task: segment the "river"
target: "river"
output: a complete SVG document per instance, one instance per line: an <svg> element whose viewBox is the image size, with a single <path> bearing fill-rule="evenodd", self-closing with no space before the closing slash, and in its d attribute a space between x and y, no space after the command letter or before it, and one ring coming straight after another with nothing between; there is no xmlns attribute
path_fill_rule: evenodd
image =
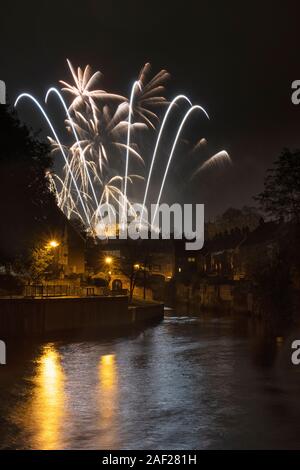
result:
<svg viewBox="0 0 300 470"><path fill-rule="evenodd" d="M300 366L293 366L290 359L292 334L281 339L264 335L260 326L246 318L206 315L186 315L170 310L162 323L139 332L133 332L122 337L105 337L100 340L47 342L14 348L8 344L6 366L0 366L0 447L8 449L195 449L300 448Z"/></svg>

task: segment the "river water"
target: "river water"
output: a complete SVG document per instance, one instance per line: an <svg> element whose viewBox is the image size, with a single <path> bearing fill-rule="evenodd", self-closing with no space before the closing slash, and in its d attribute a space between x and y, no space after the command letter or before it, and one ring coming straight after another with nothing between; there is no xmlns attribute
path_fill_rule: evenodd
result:
<svg viewBox="0 0 300 470"><path fill-rule="evenodd" d="M205 315L186 315L167 310L164 322L143 331L135 332L117 338L107 337L97 341L58 341L13 348L8 345L6 366L0 366L0 448L19 449L150 449L300 448L300 366L291 365L291 342L298 335L284 336L283 341L263 334L261 326L245 318Z"/></svg>

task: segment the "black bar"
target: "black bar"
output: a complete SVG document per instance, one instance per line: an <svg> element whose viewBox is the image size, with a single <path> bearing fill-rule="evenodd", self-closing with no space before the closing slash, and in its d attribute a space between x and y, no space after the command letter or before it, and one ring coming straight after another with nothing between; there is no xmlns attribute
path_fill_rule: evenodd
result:
<svg viewBox="0 0 300 470"><path fill-rule="evenodd" d="M247 466L252 465L261 465L265 462L269 468L275 458L277 466L282 465L284 469L289 465L288 457L291 457L291 465L295 464L295 458L300 457L300 451L262 450L206 450L202 451L196 450L149 450L151 451L143 450L96 450L44 451L20 451L2 450L0 453L0 464L5 461L30 465L32 464L53 463L73 463L85 465L90 464L94 464L98 467L106 468L108 466L120 466L124 468L139 468L146 465L153 466L157 466L168 465L168 467L183 465L198 468L207 465L219 465L223 467L229 463L233 463L237 462L243 466L247 461Z"/></svg>

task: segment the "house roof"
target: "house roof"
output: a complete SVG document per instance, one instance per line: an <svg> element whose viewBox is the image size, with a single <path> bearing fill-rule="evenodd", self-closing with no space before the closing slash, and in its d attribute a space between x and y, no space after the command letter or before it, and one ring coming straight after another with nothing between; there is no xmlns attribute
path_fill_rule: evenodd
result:
<svg viewBox="0 0 300 470"><path fill-rule="evenodd" d="M204 242L204 246L201 252L202 254L211 253L221 252L227 250L233 250L244 240L248 233L247 229L241 230L237 228L229 232L225 232L218 234L211 239Z"/></svg>

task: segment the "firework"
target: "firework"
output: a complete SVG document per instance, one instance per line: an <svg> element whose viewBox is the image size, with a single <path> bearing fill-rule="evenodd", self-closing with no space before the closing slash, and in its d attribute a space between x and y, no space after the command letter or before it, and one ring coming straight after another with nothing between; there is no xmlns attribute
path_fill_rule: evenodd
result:
<svg viewBox="0 0 300 470"><path fill-rule="evenodd" d="M189 108L183 116L176 130L157 198L154 220L162 197L171 163L186 123L192 113L200 111L205 118L209 118L205 108L194 104L184 95L178 95L169 103L165 97L165 83L169 76L168 72L162 70L150 79L150 64L145 64L132 87L129 98L96 88L103 75L99 72L94 73L88 64L83 70L79 66L76 72L69 59L68 61L73 83L60 81L63 87L61 91L53 87L48 90L45 100L46 104L52 94L58 98L65 112L65 128L69 136L69 143L63 143L45 110L35 97L26 93L21 94L17 99L15 105L23 98L30 99L38 108L49 125L52 135L48 137L54 154L61 153L64 163L62 174L48 174L51 189L55 192L58 205L68 218L77 217L85 224L89 233L96 234L102 217L98 208L104 203L112 205L125 224L128 210L134 218L135 214L128 193L128 184L133 185L136 180L145 181L145 185L140 221L143 222L143 213L147 203L151 178L166 125L171 113L180 101L185 102ZM139 147L139 136L147 129L152 130L152 134L158 132L154 145L154 149L149 166L143 155L143 148ZM230 161L228 154L223 150L210 158L195 171L194 176L201 170L220 161ZM166 105L166 110L160 126L159 116ZM67 103L62 93L67 96Z"/></svg>
<svg viewBox="0 0 300 470"><path fill-rule="evenodd" d="M231 164L231 159L228 153L224 150L222 150L214 155L208 159L198 167L191 177L192 180L195 176L196 176L202 171L211 167L220 166L218 165L223 165L227 163Z"/></svg>

